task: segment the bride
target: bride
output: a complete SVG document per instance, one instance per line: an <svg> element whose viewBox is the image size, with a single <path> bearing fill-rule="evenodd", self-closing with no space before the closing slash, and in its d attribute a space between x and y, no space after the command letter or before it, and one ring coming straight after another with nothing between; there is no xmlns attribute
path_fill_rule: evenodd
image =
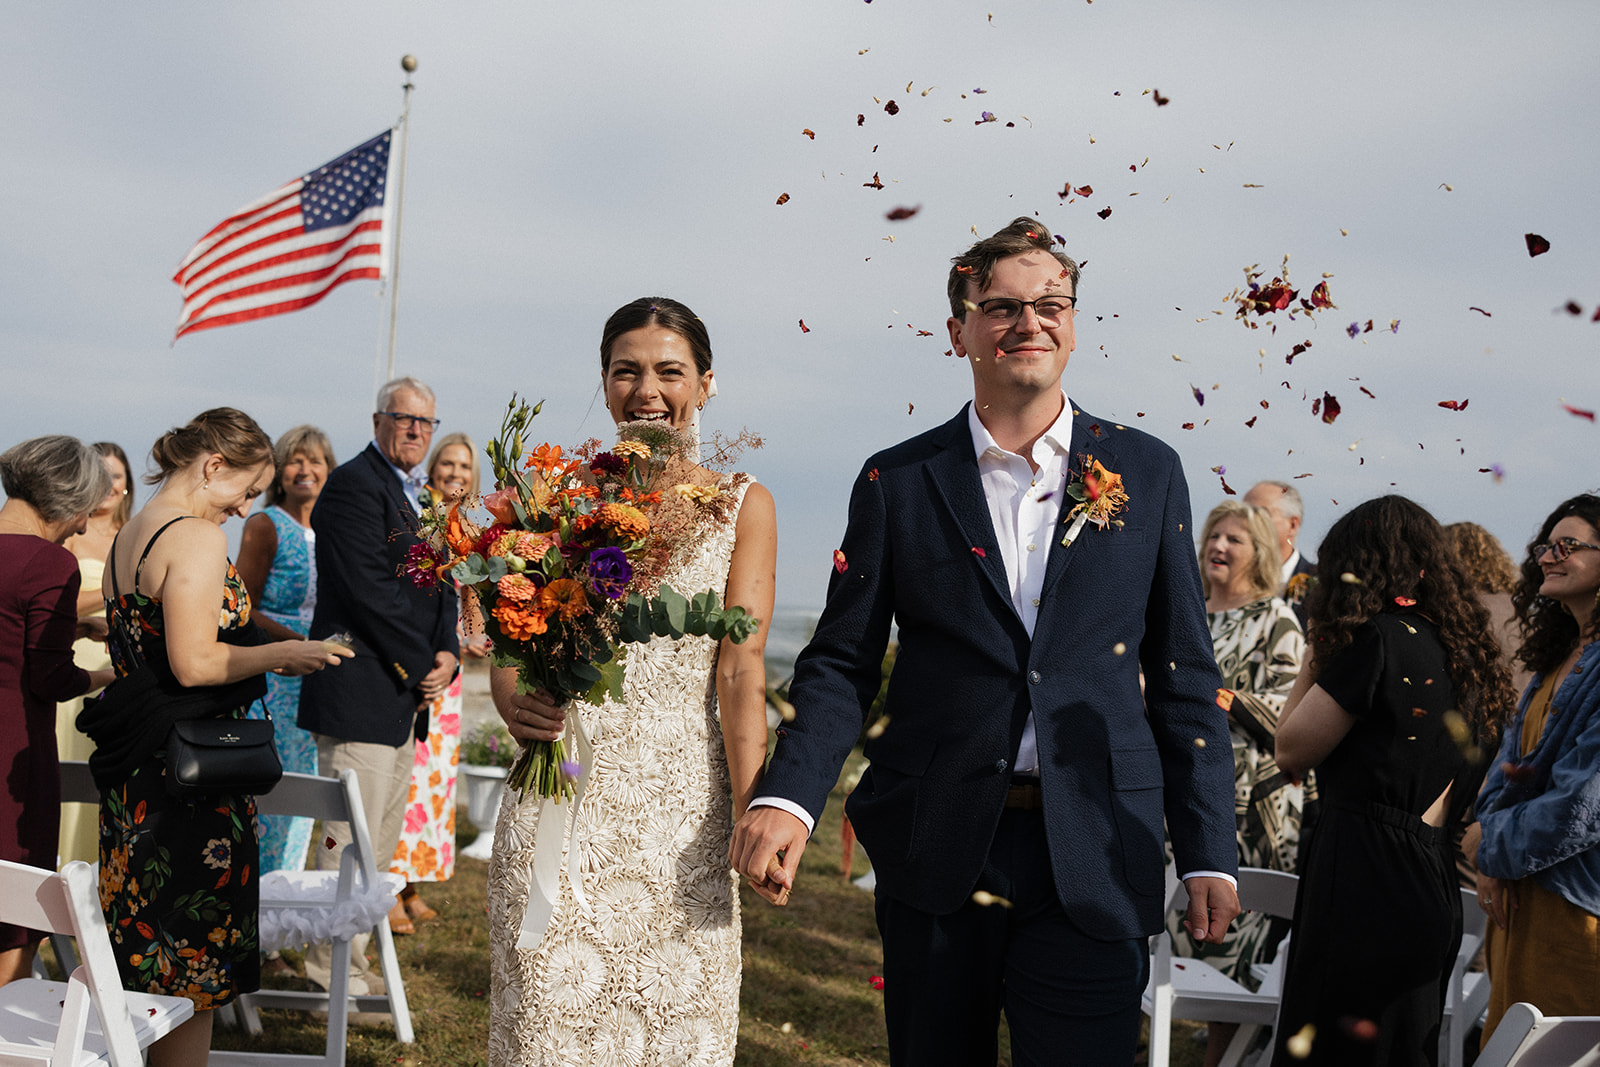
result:
<svg viewBox="0 0 1600 1067"><path fill-rule="evenodd" d="M504 1067L556 1065L732 1064L738 1027L741 937L738 896L727 853L732 824L752 799L766 756L764 648L774 600L776 520L772 494L743 475L704 471L708 482L735 496L738 518L724 525L709 524L669 566L664 580L681 591L716 590L763 622L757 633L741 644L700 637L655 640L629 649L623 702L556 708L541 694L515 696L515 669L495 669L491 680L496 706L515 738L552 740L561 735L569 709L580 714L594 753L578 805L545 808L564 823L541 827L538 797L520 801L509 789L499 816L489 874L492 982L490 1063ZM677 428L698 432L698 411L714 392L709 339L703 323L685 305L667 298L643 298L618 309L605 324L600 346L606 406L616 422L667 419ZM564 846L553 910L533 950L515 948L534 877L535 838L539 832L560 834Z"/></svg>

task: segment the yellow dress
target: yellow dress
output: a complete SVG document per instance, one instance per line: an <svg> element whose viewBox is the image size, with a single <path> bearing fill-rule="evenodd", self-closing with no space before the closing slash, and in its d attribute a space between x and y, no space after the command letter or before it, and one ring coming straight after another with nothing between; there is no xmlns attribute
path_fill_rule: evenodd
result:
<svg viewBox="0 0 1600 1067"><path fill-rule="evenodd" d="M98 808L96 804L64 803L61 807L59 856L62 863L72 860L81 860L93 864L98 862ZM59 759L63 761L86 761L95 749L93 742L74 725L87 697L96 696L99 689L88 694L58 705L56 729ZM105 642L82 638L73 645L74 659L77 666L86 670L103 670L111 667L110 655ZM80 559L79 566L83 590L99 589L102 583L104 564L102 560ZM104 608L91 614L97 617L104 617Z"/></svg>

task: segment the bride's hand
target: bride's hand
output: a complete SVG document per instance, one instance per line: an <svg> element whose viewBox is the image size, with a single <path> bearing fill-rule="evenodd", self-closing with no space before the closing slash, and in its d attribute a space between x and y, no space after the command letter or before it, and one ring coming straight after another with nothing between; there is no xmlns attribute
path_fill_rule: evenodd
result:
<svg viewBox="0 0 1600 1067"><path fill-rule="evenodd" d="M564 729L565 710L553 703L549 694L541 690L531 694L514 694L509 698L508 706L501 710L501 715L511 736L519 740L553 741L560 738Z"/></svg>

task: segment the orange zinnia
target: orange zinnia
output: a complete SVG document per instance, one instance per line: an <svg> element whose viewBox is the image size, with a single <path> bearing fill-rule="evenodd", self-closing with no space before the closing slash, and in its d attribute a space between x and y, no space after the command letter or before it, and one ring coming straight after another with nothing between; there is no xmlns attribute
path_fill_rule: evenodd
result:
<svg viewBox="0 0 1600 1067"><path fill-rule="evenodd" d="M517 603L502 599L495 607L492 614L499 623L506 636L514 640L526 641L535 635L545 633L547 629L546 613L528 604Z"/></svg>
<svg viewBox="0 0 1600 1067"><path fill-rule="evenodd" d="M589 610L586 593L581 583L571 579L556 579L545 586L540 592L538 604L540 610L547 614L559 613L563 620L572 621Z"/></svg>
<svg viewBox="0 0 1600 1067"><path fill-rule="evenodd" d="M594 513L594 519L619 536L632 540L642 540L650 531L650 521L639 509L623 504L608 503L600 506Z"/></svg>
<svg viewBox="0 0 1600 1067"><path fill-rule="evenodd" d="M449 510L445 533L445 541L456 556L464 556L474 550L477 541L483 532L460 514L460 504L455 504Z"/></svg>

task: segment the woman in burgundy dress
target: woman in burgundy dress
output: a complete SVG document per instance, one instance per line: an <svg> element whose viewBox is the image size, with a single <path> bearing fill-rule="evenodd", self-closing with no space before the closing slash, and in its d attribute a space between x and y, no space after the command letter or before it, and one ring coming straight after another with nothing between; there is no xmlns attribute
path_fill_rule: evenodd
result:
<svg viewBox="0 0 1600 1067"><path fill-rule="evenodd" d="M0 480L8 498L0 510L0 773L0 859L55 870L58 843L60 792L54 706L110 681L111 670L87 672L74 665L72 643L81 631L76 608L80 577L76 558L60 544L73 534L83 532L88 516L107 495L112 480L98 454L73 437L55 435L27 440L0 455ZM28 974L42 933L0 922L0 985ZM105 636L104 620L84 620L82 634Z"/></svg>

